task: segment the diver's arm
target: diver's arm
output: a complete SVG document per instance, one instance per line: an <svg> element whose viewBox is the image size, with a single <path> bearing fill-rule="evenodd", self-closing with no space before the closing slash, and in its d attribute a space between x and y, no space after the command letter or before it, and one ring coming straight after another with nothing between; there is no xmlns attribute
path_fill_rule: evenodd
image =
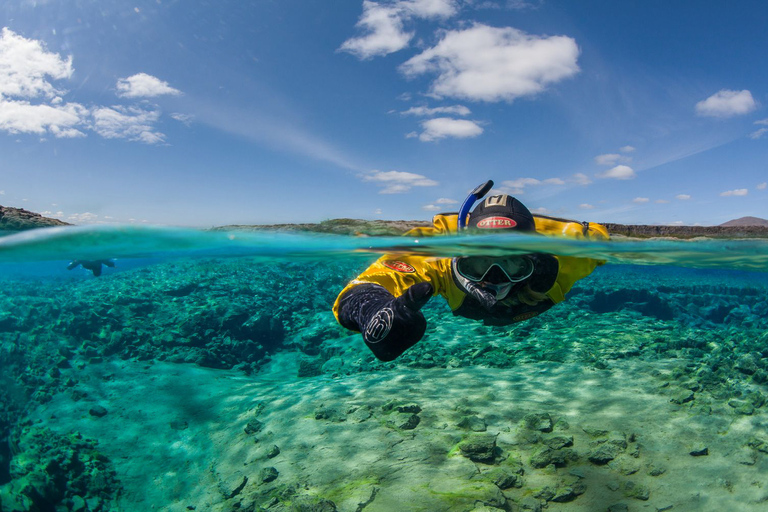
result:
<svg viewBox="0 0 768 512"><path fill-rule="evenodd" d="M426 320L420 310L432 296L434 287L428 282L421 282L410 287L399 297L395 298L387 289L380 285L364 283L356 286L345 292L339 300L338 311L338 319L342 326L352 330L360 331L366 344L378 359L391 362L422 338L426 329Z"/></svg>

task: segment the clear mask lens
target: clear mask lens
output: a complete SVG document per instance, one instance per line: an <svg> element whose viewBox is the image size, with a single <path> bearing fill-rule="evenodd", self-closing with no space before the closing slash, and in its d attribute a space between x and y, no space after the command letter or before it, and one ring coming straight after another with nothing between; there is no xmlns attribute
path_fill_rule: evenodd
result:
<svg viewBox="0 0 768 512"><path fill-rule="evenodd" d="M472 257L460 258L457 260L456 269L462 277L474 282L479 282L484 281L494 268L500 270L509 282L514 283L525 280L533 274L534 268L533 261L529 258L524 256L494 257L474 256ZM494 275L498 276L498 272L493 272Z"/></svg>

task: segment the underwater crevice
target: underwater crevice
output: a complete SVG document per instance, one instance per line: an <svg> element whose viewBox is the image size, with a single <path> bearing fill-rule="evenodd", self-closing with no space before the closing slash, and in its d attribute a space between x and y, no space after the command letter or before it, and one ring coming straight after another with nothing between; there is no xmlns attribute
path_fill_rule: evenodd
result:
<svg viewBox="0 0 768 512"><path fill-rule="evenodd" d="M628 309L635 310L646 316L654 317L660 320L672 320L674 317L674 313L671 307L657 295L644 290L621 289L613 292L606 292L598 291L590 304L590 308L597 313L605 313L618 311L624 309Z"/></svg>

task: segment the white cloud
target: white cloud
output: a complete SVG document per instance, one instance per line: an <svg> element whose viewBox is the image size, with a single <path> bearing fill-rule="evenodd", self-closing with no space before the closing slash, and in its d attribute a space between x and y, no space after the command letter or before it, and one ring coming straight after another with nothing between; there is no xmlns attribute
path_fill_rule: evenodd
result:
<svg viewBox="0 0 768 512"><path fill-rule="evenodd" d="M620 148L620 151L626 153L630 153L635 151L636 149L635 147L628 145Z"/></svg>
<svg viewBox="0 0 768 512"><path fill-rule="evenodd" d="M66 103L62 97L66 92L54 86L51 81L71 78L73 73L72 56L64 59L56 53L48 52L40 41L27 39L4 27L0 36L0 130L10 133L27 133L42 136L50 134L58 138L85 137L84 131L90 129L107 138L123 138L152 144L162 142L165 137L152 126L158 121L159 113L135 107L94 107L90 109L78 103ZM163 94L179 94L178 90L150 75L140 73L118 82L118 93L124 97L142 97Z"/></svg>
<svg viewBox="0 0 768 512"><path fill-rule="evenodd" d="M109 139L120 138L152 144L163 143L165 135L154 130L153 126L159 118L159 112L146 110L136 107L127 107L116 106L112 107L99 107L93 110L93 129L101 136Z"/></svg>
<svg viewBox="0 0 768 512"><path fill-rule="evenodd" d="M180 95L182 92L172 87L166 82L145 73L139 73L127 78L119 79L117 83L117 95L120 97L131 98L154 97L162 95Z"/></svg>
<svg viewBox="0 0 768 512"><path fill-rule="evenodd" d="M5 195L5 190L0 190L0 195Z"/></svg>
<svg viewBox="0 0 768 512"><path fill-rule="evenodd" d="M57 89L49 82L49 78L56 80L70 78L74 70L72 66L72 57L70 56L65 60L55 53L48 52L40 41L31 40L18 35L6 27L2 29L0 37L0 97L33 98L41 96L48 98L53 98L64 93Z"/></svg>
<svg viewBox="0 0 768 512"><path fill-rule="evenodd" d="M752 139L756 140L760 138L766 133L768 132L768 128L763 127L753 132L749 135Z"/></svg>
<svg viewBox="0 0 768 512"><path fill-rule="evenodd" d="M544 184L555 185L565 185L565 181L559 178L548 178L543 181Z"/></svg>
<svg viewBox="0 0 768 512"><path fill-rule="evenodd" d="M425 18L447 18L453 16L457 11L457 4L455 0L406 0L395 3L405 11L410 13L416 17Z"/></svg>
<svg viewBox="0 0 768 512"><path fill-rule="evenodd" d="M676 199L681 200L687 200L691 199L691 196L687 194L679 194L675 196Z"/></svg>
<svg viewBox="0 0 768 512"><path fill-rule="evenodd" d="M400 68L405 75L410 77L435 72L437 77L431 86L431 93L439 97L452 97L480 101L511 101L518 97L534 95L543 91L546 86L574 75L579 71L577 61L579 50L574 40L565 36L541 37L527 34L511 27L497 28L477 23L468 29L445 31L439 43L406 61Z"/></svg>
<svg viewBox="0 0 768 512"><path fill-rule="evenodd" d="M42 211L44 212L40 212L40 215L47 217L62 219L64 215L63 211L51 212L53 211Z"/></svg>
<svg viewBox="0 0 768 512"><path fill-rule="evenodd" d="M384 212L380 209L376 209L375 211L374 209L374 214L377 215L382 215L383 213Z"/></svg>
<svg viewBox="0 0 768 512"><path fill-rule="evenodd" d="M186 114L176 113L172 113L174 114L170 114L170 117L176 120L185 124L186 125L190 125L192 121L194 118L194 116Z"/></svg>
<svg viewBox="0 0 768 512"><path fill-rule="evenodd" d="M421 123L423 131L419 136L419 140L429 142L449 137L456 138L471 138L476 137L483 133L483 128L473 121L461 119L457 119L442 117L428 120Z"/></svg>
<svg viewBox="0 0 768 512"><path fill-rule="evenodd" d="M634 171L631 167L624 165L618 165L604 172L596 175L601 178L605 178L625 180L633 179L637 176Z"/></svg>
<svg viewBox="0 0 768 512"><path fill-rule="evenodd" d="M380 192L382 194L388 194L403 193L409 191L412 187L419 186L435 186L439 183L419 174L398 171L372 171L362 177L363 181L372 181L384 187Z"/></svg>
<svg viewBox="0 0 768 512"><path fill-rule="evenodd" d="M439 198L438 200L437 198L436 204L456 204L459 202L457 201L452 199L446 198Z"/></svg>
<svg viewBox="0 0 768 512"><path fill-rule="evenodd" d="M462 105L430 108L424 107L413 107L400 113L403 115L428 116L443 114L465 116L471 113L470 109Z"/></svg>
<svg viewBox="0 0 768 512"><path fill-rule="evenodd" d="M729 117L746 114L756 109L757 105L749 90L736 91L723 89L706 99L697 103L695 108L698 115L714 117Z"/></svg>
<svg viewBox="0 0 768 512"><path fill-rule="evenodd" d="M768 188L768 182L764 182L759 184L755 187L759 190L766 190L764 189Z"/></svg>
<svg viewBox="0 0 768 512"><path fill-rule="evenodd" d="M763 125L768 125L768 118L760 120L754 122L754 124Z"/></svg>
<svg viewBox="0 0 768 512"><path fill-rule="evenodd" d="M603 154L595 157L595 162L599 165L614 166L620 163L628 163L632 161L631 157L624 156L619 154Z"/></svg>
<svg viewBox="0 0 768 512"><path fill-rule="evenodd" d="M0 100L0 130L4 130L10 133L32 133L40 135L50 133L59 138L85 137L84 133L76 128L83 123L88 114L88 110L80 104L72 103L55 105L39 104L31 104L27 101L6 101Z"/></svg>
<svg viewBox="0 0 768 512"><path fill-rule="evenodd" d="M502 182L503 186L515 189L522 189L528 186L535 186L541 184L540 180L533 178L520 178L515 180L506 180Z"/></svg>
<svg viewBox="0 0 768 512"><path fill-rule="evenodd" d="M356 25L365 35L348 39L338 50L348 52L362 59L367 59L377 56L381 56L396 52L408 46L414 34L405 30L404 23L412 18L451 17L456 11L456 6L454 0L408 0L385 4L363 0L363 12Z"/></svg>
<svg viewBox="0 0 768 512"><path fill-rule="evenodd" d="M593 205L585 203L579 205L579 208L584 209L593 209L596 207Z"/></svg>
<svg viewBox="0 0 768 512"><path fill-rule="evenodd" d="M422 209L426 211L437 211L441 210L441 207L434 204L430 204L422 206Z"/></svg>
<svg viewBox="0 0 768 512"><path fill-rule="evenodd" d="M67 221L77 224L85 224L94 223L97 221L98 215L88 212L78 213L72 214L67 217Z"/></svg>
<svg viewBox="0 0 768 512"><path fill-rule="evenodd" d="M631 201L638 204L642 204L647 203L651 200L649 198L641 197L637 197Z"/></svg>
<svg viewBox="0 0 768 512"><path fill-rule="evenodd" d="M592 180L586 175L582 173L576 173L571 181L579 185L588 185L592 183Z"/></svg>
<svg viewBox="0 0 768 512"><path fill-rule="evenodd" d="M721 193L720 192L720 196L744 196L748 194L748 189L734 189L736 190L725 191Z"/></svg>

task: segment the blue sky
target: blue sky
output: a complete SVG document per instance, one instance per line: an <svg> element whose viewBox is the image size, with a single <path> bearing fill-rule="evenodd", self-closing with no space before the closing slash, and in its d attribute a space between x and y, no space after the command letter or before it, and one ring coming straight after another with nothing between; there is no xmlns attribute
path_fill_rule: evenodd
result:
<svg viewBox="0 0 768 512"><path fill-rule="evenodd" d="M25 208L79 224L121 222L199 226L311 221L333 218L429 219L436 212L454 210L476 184L493 178L499 192L513 193L534 212L600 222L715 225L742 216L768 217L768 6L765 2L477 0L330 1L326 0L224 1L5 0L0 9L0 204Z"/></svg>

